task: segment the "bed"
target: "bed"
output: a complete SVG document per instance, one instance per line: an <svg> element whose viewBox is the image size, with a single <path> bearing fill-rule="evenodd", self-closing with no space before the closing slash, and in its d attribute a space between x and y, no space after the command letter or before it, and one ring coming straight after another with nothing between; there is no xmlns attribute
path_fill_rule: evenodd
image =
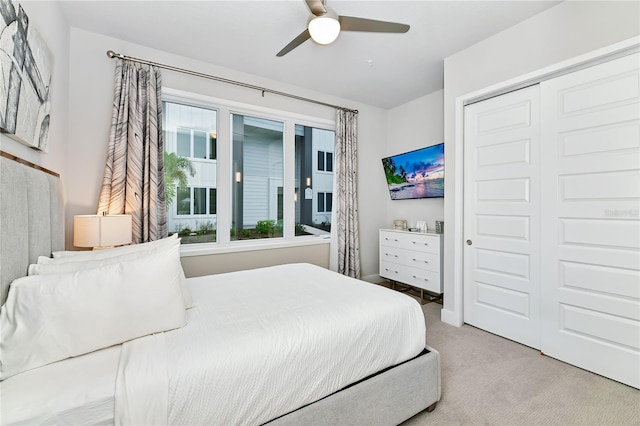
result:
<svg viewBox="0 0 640 426"><path fill-rule="evenodd" d="M440 397L440 354L425 345L425 326L420 304L406 295L343 276L309 264L294 264L188 279L172 265L179 264L179 243L164 241L149 243L154 249L138 248L142 254L110 254L120 261L84 260L86 269L69 271L70 262L49 260L52 252L64 257L61 192L59 178L0 157L0 282L2 289L2 325L6 342L21 342L19 333L5 332L29 306L21 300L33 300L34 284L46 286L53 280L61 293L81 281L88 294L79 309L87 309L93 313L112 302L108 323L123 322L116 331L142 335L111 344L108 339L83 348L84 340L56 334L56 345L74 348L47 357L25 361L24 351L3 347L1 370L2 424L372 424L398 424L425 409L432 410ZM54 292L38 308L50 328L59 320L64 327L75 328L48 306L59 295ZM127 304L135 300L135 322L122 307L125 292ZM165 288L156 287L161 278L176 276ZM83 327L97 329L104 325L87 322ZM148 332L161 321L163 332ZM71 303L66 296L54 306ZM27 271L36 275L23 279ZM14 369L12 363L25 364Z"/></svg>

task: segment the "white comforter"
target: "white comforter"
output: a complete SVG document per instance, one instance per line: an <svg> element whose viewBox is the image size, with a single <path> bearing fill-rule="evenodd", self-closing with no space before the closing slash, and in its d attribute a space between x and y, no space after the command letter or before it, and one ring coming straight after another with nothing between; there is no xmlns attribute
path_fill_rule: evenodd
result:
<svg viewBox="0 0 640 426"><path fill-rule="evenodd" d="M196 308L189 310L188 325L180 329L132 341L123 346L116 385L115 416L117 424L261 424L319 399L380 370L416 356L425 346L425 323L420 305L410 297L372 284L348 278L309 264L296 264L189 279Z"/></svg>

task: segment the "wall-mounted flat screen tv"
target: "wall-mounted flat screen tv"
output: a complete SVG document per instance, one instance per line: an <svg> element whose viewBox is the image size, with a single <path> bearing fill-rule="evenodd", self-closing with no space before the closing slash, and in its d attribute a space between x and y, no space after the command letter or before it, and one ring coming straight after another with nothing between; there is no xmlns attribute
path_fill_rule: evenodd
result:
<svg viewBox="0 0 640 426"><path fill-rule="evenodd" d="M444 197L444 143L384 158L382 162L389 191L392 200Z"/></svg>

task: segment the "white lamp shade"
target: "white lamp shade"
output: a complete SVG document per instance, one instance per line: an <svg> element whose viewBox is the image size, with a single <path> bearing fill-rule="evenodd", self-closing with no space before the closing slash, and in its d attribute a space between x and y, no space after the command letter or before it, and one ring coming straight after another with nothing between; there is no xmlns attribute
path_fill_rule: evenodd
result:
<svg viewBox="0 0 640 426"><path fill-rule="evenodd" d="M79 247L107 247L127 244L131 242L132 218L130 215L76 215L74 218L74 246Z"/></svg>
<svg viewBox="0 0 640 426"><path fill-rule="evenodd" d="M318 43L324 45L332 43L338 36L340 31L340 22L334 17L327 14L326 15L314 17L309 21L308 30L313 40Z"/></svg>

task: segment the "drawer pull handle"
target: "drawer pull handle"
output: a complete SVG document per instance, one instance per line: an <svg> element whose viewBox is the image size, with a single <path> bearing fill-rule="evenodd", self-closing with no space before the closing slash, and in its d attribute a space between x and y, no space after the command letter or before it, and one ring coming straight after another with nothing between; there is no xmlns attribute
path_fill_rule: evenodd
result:
<svg viewBox="0 0 640 426"><path fill-rule="evenodd" d="M415 275L413 275L413 278L415 279L419 278ZM423 278L424 281L430 281L426 278Z"/></svg>
<svg viewBox="0 0 640 426"><path fill-rule="evenodd" d="M388 241L391 239L387 237L386 238L385 236L385 240ZM399 240L397 239L393 239L394 242L396 242Z"/></svg>
<svg viewBox="0 0 640 426"><path fill-rule="evenodd" d="M396 255L389 254L391 253L385 253L385 256L392 256L397 258L398 257L397 253Z"/></svg>
<svg viewBox="0 0 640 426"><path fill-rule="evenodd" d="M419 242L415 241L411 242L414 244L419 244ZM428 243L424 243L425 247L426 246L430 245Z"/></svg>
<svg viewBox="0 0 640 426"><path fill-rule="evenodd" d="M385 271L393 272L397 274L398 272L399 271L394 271L387 268L385 268Z"/></svg>
<svg viewBox="0 0 640 426"><path fill-rule="evenodd" d="M415 258L411 259L415 262L418 262L418 259ZM426 260L424 260L424 263L428 263L428 261Z"/></svg>

